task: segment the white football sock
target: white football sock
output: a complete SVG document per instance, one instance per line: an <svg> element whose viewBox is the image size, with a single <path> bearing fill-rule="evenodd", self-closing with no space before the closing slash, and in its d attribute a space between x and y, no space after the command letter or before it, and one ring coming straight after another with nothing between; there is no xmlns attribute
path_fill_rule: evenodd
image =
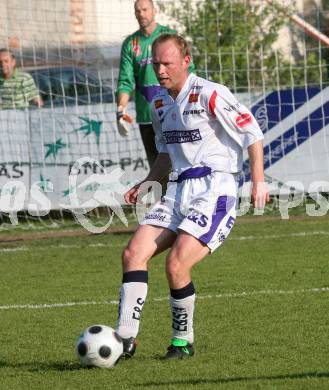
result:
<svg viewBox="0 0 329 390"><path fill-rule="evenodd" d="M173 293L184 289L176 290L171 290L170 303L172 314L172 326L173 332L171 337L181 339L188 341L188 343L193 344L194 340L193 319L195 303L195 293L193 287L193 291L192 295L187 296L181 299L177 299L172 296L178 295ZM189 288L189 289L191 293L191 289Z"/></svg>
<svg viewBox="0 0 329 390"><path fill-rule="evenodd" d="M146 281L142 282L133 281L129 282L124 282L121 287L120 292L119 317L118 318L116 330L119 335L123 338L128 338L132 337L136 338L139 330L140 320L142 310L146 299L148 287L147 278ZM124 281L125 279L125 275L129 274L133 274L133 272L145 272L147 276L147 271L133 271L128 273L124 274ZM133 277L131 280L137 279Z"/></svg>

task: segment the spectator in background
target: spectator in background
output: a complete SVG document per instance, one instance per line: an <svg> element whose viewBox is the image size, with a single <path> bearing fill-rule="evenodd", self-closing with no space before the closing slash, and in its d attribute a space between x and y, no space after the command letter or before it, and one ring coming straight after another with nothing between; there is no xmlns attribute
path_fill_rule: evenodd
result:
<svg viewBox="0 0 329 390"><path fill-rule="evenodd" d="M153 98L160 90L160 86L153 69L151 47L154 40L160 35L166 33L175 33L175 31L165 26L158 24L155 20L155 8L152 0L136 0L134 5L135 15L140 27L137 31L127 37L123 43L121 51L121 55L120 70L117 89L118 97L117 122L120 135L126 137L129 133L129 127L128 122L131 123L132 119L125 111L131 94L135 90L136 115L136 120L139 126L141 136L150 167L153 165L158 153L155 144L150 109L150 104ZM194 71L194 65L190 65L189 71Z"/></svg>
<svg viewBox="0 0 329 390"><path fill-rule="evenodd" d="M0 109L23 109L28 108L31 102L35 103L39 108L44 104L39 94L38 90L32 77L30 74L23 72L16 68L16 59L14 55L10 50L4 48L0 50Z"/></svg>

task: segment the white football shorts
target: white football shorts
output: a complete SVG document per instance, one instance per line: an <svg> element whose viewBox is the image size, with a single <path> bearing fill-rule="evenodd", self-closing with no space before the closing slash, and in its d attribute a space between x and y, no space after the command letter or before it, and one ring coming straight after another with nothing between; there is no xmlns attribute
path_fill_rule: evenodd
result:
<svg viewBox="0 0 329 390"><path fill-rule="evenodd" d="M177 233L179 229L190 234L209 247L211 253L220 246L228 236L234 224L236 217L237 184L235 175L227 173L217 172L213 172L204 177L187 179L180 182L177 181L169 182L165 196L158 202L146 213L141 225L152 225L167 228Z"/></svg>

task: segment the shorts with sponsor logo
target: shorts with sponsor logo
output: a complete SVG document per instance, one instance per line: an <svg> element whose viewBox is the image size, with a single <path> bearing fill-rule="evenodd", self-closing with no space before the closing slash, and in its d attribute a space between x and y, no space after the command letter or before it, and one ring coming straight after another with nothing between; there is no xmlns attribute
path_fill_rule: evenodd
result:
<svg viewBox="0 0 329 390"><path fill-rule="evenodd" d="M209 247L211 253L222 244L228 236L235 222L236 216L237 185L235 175L227 173L217 172L213 172L205 177L182 180L182 182L169 182L168 185L166 195L149 210L145 215L142 225L152 225L167 228L177 233L180 230L187 232Z"/></svg>

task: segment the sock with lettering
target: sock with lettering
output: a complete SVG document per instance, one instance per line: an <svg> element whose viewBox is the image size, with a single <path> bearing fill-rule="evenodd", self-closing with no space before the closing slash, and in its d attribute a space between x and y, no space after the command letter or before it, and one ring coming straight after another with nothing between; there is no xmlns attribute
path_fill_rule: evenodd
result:
<svg viewBox="0 0 329 390"><path fill-rule="evenodd" d="M139 329L141 313L146 299L148 287L148 271L140 270L136 271L132 271L124 273L120 293L119 313L116 330L119 335L123 338L128 338L132 337L136 338Z"/></svg>
<svg viewBox="0 0 329 390"><path fill-rule="evenodd" d="M192 281L188 285L180 289L170 289L170 303L172 314L172 320L173 338L178 339L186 340L188 343L193 344L194 338L193 322L193 318L195 302L195 291Z"/></svg>

